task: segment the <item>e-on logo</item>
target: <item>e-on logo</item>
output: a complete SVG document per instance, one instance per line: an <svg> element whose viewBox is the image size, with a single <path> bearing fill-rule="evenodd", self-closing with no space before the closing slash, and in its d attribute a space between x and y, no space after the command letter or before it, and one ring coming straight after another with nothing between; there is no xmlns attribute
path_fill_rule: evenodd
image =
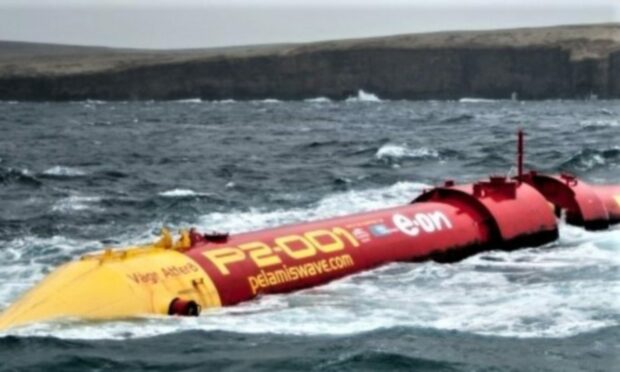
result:
<svg viewBox="0 0 620 372"><path fill-rule="evenodd" d="M440 211L434 211L436 212L424 213L417 213L411 218L401 214L395 214L392 219L395 226L402 232L410 236L417 236L422 231L427 233L431 233L445 229L443 228L452 229L452 222Z"/></svg>

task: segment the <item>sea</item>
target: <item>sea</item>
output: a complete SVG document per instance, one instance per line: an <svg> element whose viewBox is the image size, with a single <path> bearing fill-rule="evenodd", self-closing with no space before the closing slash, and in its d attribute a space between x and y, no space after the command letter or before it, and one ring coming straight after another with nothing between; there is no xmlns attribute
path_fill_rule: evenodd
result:
<svg viewBox="0 0 620 372"><path fill-rule="evenodd" d="M119 102L0 102L0 310L5 308L57 266L91 251L153 241L164 226L174 230L195 227L202 231L240 232L406 204L425 189L449 179L466 183L493 175L515 175L516 130L526 131L526 167L547 173L568 172L592 183L620 183L620 101L590 100L513 101L466 98L455 101L389 101L363 91L348 100L334 101L321 97L303 101L204 101L200 100ZM494 249L451 264L400 262L292 294L266 296L233 307L205 310L199 317L185 318L151 316L110 321L59 320L0 332L0 371L561 371L620 371L620 228L590 233L560 222L560 239L548 245L509 252Z"/></svg>

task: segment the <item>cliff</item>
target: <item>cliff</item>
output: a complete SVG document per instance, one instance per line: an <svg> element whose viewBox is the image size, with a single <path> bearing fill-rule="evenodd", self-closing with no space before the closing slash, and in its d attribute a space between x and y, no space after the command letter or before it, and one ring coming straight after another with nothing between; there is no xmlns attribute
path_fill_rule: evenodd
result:
<svg viewBox="0 0 620 372"><path fill-rule="evenodd" d="M360 89L375 93L381 98L402 99L456 99L463 97L508 98L515 92L520 99L581 98L594 94L601 98L620 98L620 24L595 25L467 32L446 32L312 43L169 51L120 49L0 42L0 100L73 100L88 99L119 100L200 98L207 99L260 99L264 98L299 99L321 96L340 99L353 95Z"/></svg>

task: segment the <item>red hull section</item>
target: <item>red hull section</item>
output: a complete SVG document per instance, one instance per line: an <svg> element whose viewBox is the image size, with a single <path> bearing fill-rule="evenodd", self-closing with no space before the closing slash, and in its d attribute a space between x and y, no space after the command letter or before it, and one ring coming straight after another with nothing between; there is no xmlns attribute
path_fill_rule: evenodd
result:
<svg viewBox="0 0 620 372"><path fill-rule="evenodd" d="M410 205L326 220L237 235L222 241L197 243L186 253L206 271L218 290L223 305L230 305L251 299L261 294L288 292L317 285L389 262L400 261L415 261L431 258L442 260L452 260L484 249L544 244L557 238L557 227L552 208L543 196L529 185L494 178L490 181L466 186L437 188L425 193Z"/></svg>
<svg viewBox="0 0 620 372"><path fill-rule="evenodd" d="M533 186L547 199L556 206L556 214L564 213L566 221L571 224L584 227L589 230L595 230L606 229L612 224L620 222L620 186L614 185L595 186L578 179L571 175L563 174L556 176L547 176L531 172L523 177L523 181Z"/></svg>

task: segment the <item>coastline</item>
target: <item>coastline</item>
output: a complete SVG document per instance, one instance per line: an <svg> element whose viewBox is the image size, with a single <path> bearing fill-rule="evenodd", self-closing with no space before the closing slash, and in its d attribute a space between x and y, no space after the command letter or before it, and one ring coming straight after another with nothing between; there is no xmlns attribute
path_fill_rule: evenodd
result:
<svg viewBox="0 0 620 372"><path fill-rule="evenodd" d="M525 100L587 98L620 98L620 24L612 24L535 28L489 31L445 32L322 42L188 50L142 50L0 42L0 100L53 101L85 100L173 100L195 98L206 100L242 100L261 99L300 100L321 97L337 100L355 96L360 89L386 99L436 100L453 100L465 97L478 97L492 99L509 99L514 97Z"/></svg>

